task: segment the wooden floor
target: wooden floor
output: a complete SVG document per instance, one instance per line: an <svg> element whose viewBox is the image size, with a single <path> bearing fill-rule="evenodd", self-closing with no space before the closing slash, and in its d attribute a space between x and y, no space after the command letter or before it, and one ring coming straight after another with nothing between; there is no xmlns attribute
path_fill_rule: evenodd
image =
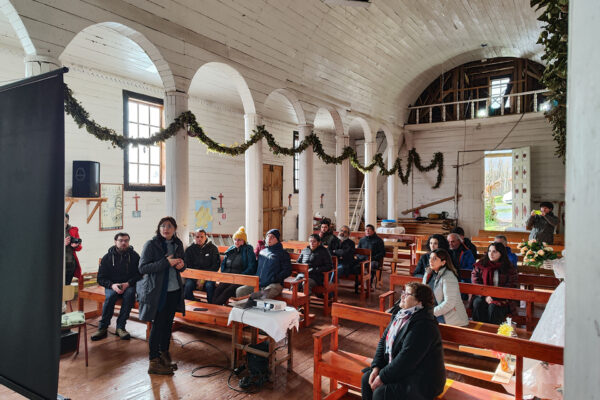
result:
<svg viewBox="0 0 600 400"><path fill-rule="evenodd" d="M72 399L98 400L103 399L267 399L312 399L313 373L313 343L312 334L332 322L329 318L324 318L321 309L314 309L317 317L311 327L303 329L294 338L294 353L293 372L287 373L283 366L278 366L274 381L265 385L258 394L238 393L228 387L229 369L209 378L192 377L193 369L208 365L227 366L231 342L230 336L203 330L187 328L174 332L171 350L172 357L180 366L173 377L148 375L148 345L145 339L145 324L129 320L127 328L132 335L131 341L123 341L113 334L98 342L89 342L89 367L85 367L82 341L80 353L75 359L72 354L62 357L60 363L59 394ZM356 323L344 322L340 330L340 346L349 351L372 356L379 337L377 329L367 328ZM349 304L372 308L378 308L378 296L383 290L376 290L369 300L361 302L351 289L340 289L340 301ZM7 400L24 398L0 385L0 399ZM88 320L88 337L96 331L98 319ZM198 375L211 373L219 368L206 368L194 372ZM471 383L482 383L457 376L451 378ZM108 331L114 333L115 316ZM237 380L235 376L231 378L231 385L237 387ZM323 390L328 389L328 381L323 379ZM94 308L92 304L86 304L86 310ZM384 288L389 285L384 277ZM497 389L496 385L484 387Z"/></svg>

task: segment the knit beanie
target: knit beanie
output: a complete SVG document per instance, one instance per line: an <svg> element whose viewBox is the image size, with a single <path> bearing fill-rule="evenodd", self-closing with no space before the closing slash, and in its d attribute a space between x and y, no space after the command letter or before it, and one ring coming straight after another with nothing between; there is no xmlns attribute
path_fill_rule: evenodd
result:
<svg viewBox="0 0 600 400"><path fill-rule="evenodd" d="M246 244L247 242L247 236L245 230L245 229L242 225L233 235L233 239L242 239Z"/></svg>
<svg viewBox="0 0 600 400"><path fill-rule="evenodd" d="M276 229L272 229L267 232L267 236L269 234L271 234L276 237L277 240L280 241L280 231Z"/></svg>

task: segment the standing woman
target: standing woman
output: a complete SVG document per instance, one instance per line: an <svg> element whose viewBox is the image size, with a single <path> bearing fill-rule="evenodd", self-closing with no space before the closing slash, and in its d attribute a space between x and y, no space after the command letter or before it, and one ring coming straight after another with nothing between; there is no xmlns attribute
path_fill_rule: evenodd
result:
<svg viewBox="0 0 600 400"><path fill-rule="evenodd" d="M505 246L501 243L496 242L489 245L487 252L481 260L476 263L472 271L471 278L473 284L496 286L514 288L518 287L518 273L509 260ZM496 324L501 324L504 320L507 314L511 312L514 305L512 301L499 298L477 296L473 298L472 307L473 312L472 317L474 321Z"/></svg>
<svg viewBox="0 0 600 400"><path fill-rule="evenodd" d="M152 322L149 342L149 354L150 362L148 374L172 375L178 366L172 362L169 352L172 326L175 312L185 313L185 308L183 294L183 285L180 273L185 269L183 244L176 234L177 225L175 219L171 217L164 217L159 221L155 237L144 244L140 260L139 269L144 278L137 282L137 293L139 305L139 320Z"/></svg>
<svg viewBox="0 0 600 400"><path fill-rule="evenodd" d="M400 309L394 314L379 343L370 368L367 369L362 379L362 400L392 400L432 400L443 391L446 379L442 342L438 324L432 312L433 296L431 289L426 285L414 281L405 285L405 289L401 296Z"/></svg>
<svg viewBox="0 0 600 400"><path fill-rule="evenodd" d="M462 300L458 282L458 273L453 265L450 254L445 250L440 248L433 251L429 254L429 262L430 266L426 270L422 283L429 285L433 292L435 302L433 312L439 323L443 323L456 326L466 326L469 322L465 307Z"/></svg>

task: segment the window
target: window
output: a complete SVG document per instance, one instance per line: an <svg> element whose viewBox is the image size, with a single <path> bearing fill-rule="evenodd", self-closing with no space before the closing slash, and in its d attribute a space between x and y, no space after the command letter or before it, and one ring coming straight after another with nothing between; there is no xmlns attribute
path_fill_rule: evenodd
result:
<svg viewBox="0 0 600 400"><path fill-rule="evenodd" d="M485 156L484 165L484 197L485 201L484 210L484 230L498 230L503 231L512 224L513 187L512 180L512 150L484 151Z"/></svg>
<svg viewBox="0 0 600 400"><path fill-rule="evenodd" d="M293 157L293 185L294 193L298 193L299 183L299 153L295 153ZM299 144L299 132L294 130L293 135L293 148L297 148Z"/></svg>
<svg viewBox="0 0 600 400"><path fill-rule="evenodd" d="M497 109L501 107L502 96L505 95L511 78L502 78L500 79L495 79L491 81L491 109ZM508 96L505 101L505 108L509 108L510 104Z"/></svg>
<svg viewBox="0 0 600 400"><path fill-rule="evenodd" d="M165 180L164 165L165 156L163 143L151 146L128 146L124 151L124 174L125 190L152 191L165 191L164 184ZM153 135L164 126L163 107L163 100L127 91L123 91L124 115L124 136L134 138L146 138Z"/></svg>

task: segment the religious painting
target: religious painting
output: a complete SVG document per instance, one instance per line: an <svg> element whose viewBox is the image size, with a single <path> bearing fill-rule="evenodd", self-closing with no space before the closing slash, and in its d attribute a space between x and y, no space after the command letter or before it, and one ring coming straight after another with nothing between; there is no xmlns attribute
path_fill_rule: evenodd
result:
<svg viewBox="0 0 600 400"><path fill-rule="evenodd" d="M100 231L115 230L123 229L123 184L100 183L100 196L107 199L107 201L101 203L100 210Z"/></svg>
<svg viewBox="0 0 600 400"><path fill-rule="evenodd" d="M213 223L212 200L196 200L195 205L195 229L203 229L207 232L212 232Z"/></svg>

